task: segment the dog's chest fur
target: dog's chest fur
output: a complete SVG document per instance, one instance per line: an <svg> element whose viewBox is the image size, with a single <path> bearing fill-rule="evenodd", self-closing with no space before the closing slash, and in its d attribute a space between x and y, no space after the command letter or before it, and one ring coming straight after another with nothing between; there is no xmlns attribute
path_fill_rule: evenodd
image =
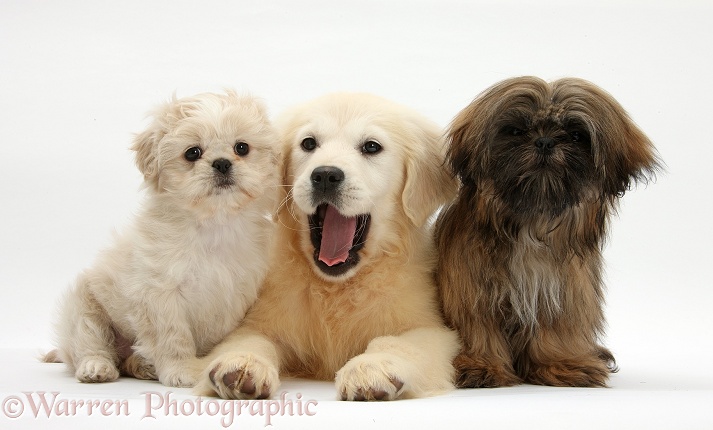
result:
<svg viewBox="0 0 713 430"><path fill-rule="evenodd" d="M267 248L267 234L245 234L247 232L267 231L268 220L258 217L238 217L229 225L214 225L195 230L195 242L192 246L185 248L185 253L178 261L184 260L187 265L177 292L184 300L188 314L194 328L194 338L199 351L206 351L213 346L241 320L248 308L255 300L264 270Z"/></svg>
<svg viewBox="0 0 713 430"><path fill-rule="evenodd" d="M557 260L546 243L534 237L523 231L512 244L510 257L507 263L508 279L511 283L510 288L506 288L512 311L522 325L528 328L534 328L541 319L552 321L561 311L561 296L563 288L563 271L568 262Z"/></svg>
<svg viewBox="0 0 713 430"><path fill-rule="evenodd" d="M266 271L270 223L259 211L248 211L224 219L202 222L169 212L140 220L134 237L125 238L130 242L140 244L131 248L130 264L118 271L123 280L119 283L123 286L121 293L126 299L121 306L107 305L107 310L122 331L131 337L136 335L136 323L132 320L143 302L164 303L155 311L165 313L155 317L166 318L178 312L180 319L189 323L199 356L206 353L237 325L255 299Z"/></svg>

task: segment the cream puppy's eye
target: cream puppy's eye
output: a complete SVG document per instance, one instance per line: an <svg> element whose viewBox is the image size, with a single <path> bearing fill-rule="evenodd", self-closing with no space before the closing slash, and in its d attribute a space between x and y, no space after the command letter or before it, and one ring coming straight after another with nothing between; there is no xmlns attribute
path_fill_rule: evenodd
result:
<svg viewBox="0 0 713 430"><path fill-rule="evenodd" d="M304 151L310 152L316 148L317 144L317 143L315 139L311 137L307 137L301 142L301 146Z"/></svg>
<svg viewBox="0 0 713 430"><path fill-rule="evenodd" d="M190 162L194 162L201 158L202 154L202 151L200 147L192 147L187 150L184 154L185 159Z"/></svg>
<svg viewBox="0 0 713 430"><path fill-rule="evenodd" d="M248 154L250 149L248 144L244 142L237 142L234 147L234 150L236 154L240 156L244 156Z"/></svg>
<svg viewBox="0 0 713 430"><path fill-rule="evenodd" d="M377 142L372 140L365 142L362 148L362 153L368 155L373 155L381 151L382 150L382 146Z"/></svg>

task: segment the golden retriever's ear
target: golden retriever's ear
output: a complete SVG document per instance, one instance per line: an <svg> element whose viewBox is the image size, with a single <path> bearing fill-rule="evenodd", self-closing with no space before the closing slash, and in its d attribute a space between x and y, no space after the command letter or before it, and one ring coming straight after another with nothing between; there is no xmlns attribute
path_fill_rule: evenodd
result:
<svg viewBox="0 0 713 430"><path fill-rule="evenodd" d="M405 184L402 196L402 200L405 211L412 223L417 226L423 226L429 218L439 207L453 199L457 193L458 183L445 161L445 152L444 141L441 131L435 127L422 127L418 137L419 142L411 142L407 156L405 176Z"/></svg>

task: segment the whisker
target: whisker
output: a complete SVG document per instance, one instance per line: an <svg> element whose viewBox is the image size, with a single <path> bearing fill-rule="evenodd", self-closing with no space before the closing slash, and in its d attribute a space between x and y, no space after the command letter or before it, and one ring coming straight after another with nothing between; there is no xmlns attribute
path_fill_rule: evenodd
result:
<svg viewBox="0 0 713 430"><path fill-rule="evenodd" d="M295 222L299 225L305 225L305 220L304 222L303 217L299 217L295 214L293 205L289 204L292 199L293 201L293 190L289 189L286 197L281 201L277 211L286 210L290 215ZM296 231L301 232L305 231L309 231L312 229L307 224L307 228L294 228L285 224L278 216L278 219L280 225L292 231Z"/></svg>

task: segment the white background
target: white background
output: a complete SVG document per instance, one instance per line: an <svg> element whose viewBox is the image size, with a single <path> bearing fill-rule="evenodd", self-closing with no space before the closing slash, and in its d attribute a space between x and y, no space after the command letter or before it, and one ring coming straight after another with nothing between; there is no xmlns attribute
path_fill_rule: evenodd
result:
<svg viewBox="0 0 713 430"><path fill-rule="evenodd" d="M77 383L58 366L36 363L36 354L51 347L51 324L57 299L74 277L134 214L141 202L140 177L128 148L132 135L146 126L145 112L175 92L179 96L231 87L263 97L272 113L330 91L369 91L411 106L444 126L479 92L499 80L518 75L536 75L550 80L572 75L592 80L614 95L655 143L666 167L655 183L628 192L612 225L606 250L608 295L608 344L622 367L607 389L562 389L526 386L494 390L461 390L438 398L383 404L356 405L333 401L336 395L331 384L287 380L285 388L320 400L317 416L277 422L276 427L361 427L395 426L579 428L713 428L713 340L712 283L710 279L713 206L711 197L713 66L713 5L706 1L486 1L446 0L270 1L84 1L0 0L0 348L0 401L24 391L59 391L67 398L130 398L138 409L122 420L109 417L35 419L25 415L14 422L0 412L0 426L114 426L198 425L196 416L140 420L141 390L168 391L156 384L125 380L111 384L89 386ZM204 428L220 428L219 420L212 416L203 422ZM247 418L233 427L264 424ZM190 400L188 391L174 390Z"/></svg>

